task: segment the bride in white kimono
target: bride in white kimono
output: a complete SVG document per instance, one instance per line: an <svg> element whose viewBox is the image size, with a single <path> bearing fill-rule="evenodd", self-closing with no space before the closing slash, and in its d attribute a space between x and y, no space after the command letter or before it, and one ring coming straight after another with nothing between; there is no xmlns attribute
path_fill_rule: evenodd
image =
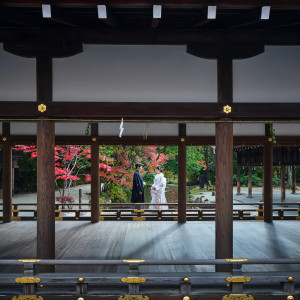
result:
<svg viewBox="0 0 300 300"><path fill-rule="evenodd" d="M166 178L165 178L163 173L162 172L162 168L158 165L155 170L156 175L155 176L154 183L151 188L151 193L152 199L151 204L163 204L167 203L166 200L165 194L166 182ZM168 209L168 205L151 205L150 204L149 209L154 209L161 210Z"/></svg>

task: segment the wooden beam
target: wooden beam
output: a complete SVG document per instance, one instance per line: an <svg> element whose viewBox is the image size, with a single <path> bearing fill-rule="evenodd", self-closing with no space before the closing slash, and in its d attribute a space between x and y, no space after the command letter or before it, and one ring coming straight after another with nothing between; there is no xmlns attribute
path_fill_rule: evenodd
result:
<svg viewBox="0 0 300 300"><path fill-rule="evenodd" d="M236 195L241 195L241 191L240 176L240 171L241 167L239 166L237 166L237 191Z"/></svg>
<svg viewBox="0 0 300 300"><path fill-rule="evenodd" d="M73 27L77 27L78 26L74 24L74 20L71 20L70 17L63 13L59 8L49 4L42 4L42 17L45 19L51 20L51 21Z"/></svg>
<svg viewBox="0 0 300 300"><path fill-rule="evenodd" d="M162 12L162 6L160 5L153 5L153 15L151 24L151 28L153 29L157 28L161 20Z"/></svg>
<svg viewBox="0 0 300 300"><path fill-rule="evenodd" d="M216 259L233 258L233 123L216 123L216 135L215 139L216 145L216 215L215 252ZM228 59L218 59L217 61L218 97L218 103L222 104L226 103L232 106L233 96L233 85L232 60ZM216 265L216 271L221 272L231 271L232 267L228 266Z"/></svg>
<svg viewBox="0 0 300 300"><path fill-rule="evenodd" d="M238 7L261 6L262 0L245 0L241 1L229 0L215 0L214 3L216 5L234 7ZM95 5L95 3L103 3L103 1L87 0L52 0L51 3L54 4L66 5L81 6L88 6ZM199 7L207 4L207 0L164 0L165 5L173 5L194 6ZM158 1L148 0L111 0L108 2L112 5L133 5L139 6L143 5L145 6L150 5ZM2 0L3 4L12 6L27 5L40 5L45 1L39 0ZM299 0L272 0L272 7L287 7L285 8L294 7L300 7Z"/></svg>
<svg viewBox="0 0 300 300"><path fill-rule="evenodd" d="M54 121L41 119L37 123L37 257L40 258L55 259L55 125ZM42 100L46 104L51 103L52 99L52 59L48 57L39 57L36 61L36 73L37 99L36 106L40 105ZM45 266L45 271L54 271L51 266Z"/></svg>
<svg viewBox="0 0 300 300"><path fill-rule="evenodd" d="M296 194L296 166L292 166L292 194Z"/></svg>
<svg viewBox="0 0 300 300"><path fill-rule="evenodd" d="M281 180L281 202L286 202L286 184L285 180L286 174L286 166L281 166L280 170Z"/></svg>
<svg viewBox="0 0 300 300"><path fill-rule="evenodd" d="M8 139L10 135L10 123L6 122L3 122L2 127L2 136L3 134L2 143L3 141L2 148L2 179L3 199L3 223L7 223L12 221L12 146Z"/></svg>
<svg viewBox="0 0 300 300"><path fill-rule="evenodd" d="M270 138L270 139L264 146L264 164L263 179L264 185L263 189L264 209L264 221L268 223L272 223L273 219L273 210L272 212L273 206L273 142L271 138L270 137L270 124L266 124L265 126L266 136Z"/></svg>
<svg viewBox="0 0 300 300"><path fill-rule="evenodd" d="M233 258L233 223L232 219L233 213L233 183L232 179L233 175L233 126L229 123L216 123L216 168L215 166L216 173L216 216L215 255L215 259ZM216 271L223 272L230 271L232 266L226 266L218 265L216 267Z"/></svg>
<svg viewBox="0 0 300 300"><path fill-rule="evenodd" d="M300 103L230 103L172 103L164 102L156 103L154 107L152 102L137 103L131 102L71 102L49 102L46 106L46 111L42 112L38 110L39 103L34 102L8 101L0 101L0 118L3 120L32 119L47 118L56 119L87 120L94 119L100 120L119 121L122 116L129 121L153 120L192 121L217 121L221 118L228 117L233 121L244 121L249 122L258 121L262 122L277 121L295 121L300 120ZM231 106L231 111L227 114L223 108L228 104Z"/></svg>
<svg viewBox="0 0 300 300"><path fill-rule="evenodd" d="M21 13L17 12L12 8L10 7L6 7L2 5L0 5L0 20L3 20L10 23L25 26L34 26L34 24L35 24L33 20L28 18Z"/></svg>
<svg viewBox="0 0 300 300"><path fill-rule="evenodd" d="M119 27L119 23L118 20L115 15L111 12L110 8L106 5L97 5L98 17L101 21L110 27L117 28Z"/></svg>
<svg viewBox="0 0 300 300"><path fill-rule="evenodd" d="M20 27L0 28L0 43L27 44L30 39L31 43L39 44L41 40L47 41L46 46L55 52L55 48L51 48L52 44L56 43L55 46L59 46L58 39L66 44L70 39L79 43L92 44L107 44L118 45L122 44L141 45L183 45L195 43L210 44L214 46L217 44L232 43L237 43L237 41L242 44L257 43L265 45L300 45L299 30L243 30L200 30L163 30L123 29L118 30L105 28L80 28L76 29L70 28L60 28L59 32L54 28L42 28L34 27L22 27L22 35L20 35Z"/></svg>
<svg viewBox="0 0 300 300"><path fill-rule="evenodd" d="M253 198L252 195L252 166L248 166L248 198Z"/></svg>
<svg viewBox="0 0 300 300"><path fill-rule="evenodd" d="M185 141L186 133L186 124L179 124L179 132L180 142L178 146L178 222L181 223L186 223L186 201L187 203L186 194L186 175L187 177L186 168L186 145Z"/></svg>
<svg viewBox="0 0 300 300"><path fill-rule="evenodd" d="M231 25L225 27L228 29L234 29L241 28L263 22L268 20L267 15L268 17L268 7L264 6L262 7L253 9L245 11L245 14L241 15L239 15L236 17L232 19L232 21Z"/></svg>
<svg viewBox="0 0 300 300"><path fill-rule="evenodd" d="M92 123L91 126L92 143L91 144L91 223L95 223L99 222L99 207L100 187L100 183L99 162L99 145L97 141L98 131L98 124L96 123Z"/></svg>
<svg viewBox="0 0 300 300"><path fill-rule="evenodd" d="M52 67L52 58L43 56L44 57L37 57L36 60L36 80L37 98L37 102L52 102L52 88L53 88L52 84L53 80Z"/></svg>
<svg viewBox="0 0 300 300"><path fill-rule="evenodd" d="M54 259L55 257L55 183L55 163L54 156L55 158L54 121L50 121L40 120L37 125L37 204L37 258Z"/></svg>
<svg viewBox="0 0 300 300"><path fill-rule="evenodd" d="M197 28L204 25L209 23L216 19L216 6L207 6L199 12L191 21L192 25L192 27Z"/></svg>

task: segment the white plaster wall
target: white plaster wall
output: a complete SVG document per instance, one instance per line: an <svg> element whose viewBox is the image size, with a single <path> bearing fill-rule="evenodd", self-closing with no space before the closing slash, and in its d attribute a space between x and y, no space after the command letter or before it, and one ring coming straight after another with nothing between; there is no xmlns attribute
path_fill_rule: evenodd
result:
<svg viewBox="0 0 300 300"><path fill-rule="evenodd" d="M98 45L85 45L85 51L81 54L68 58L54 59L53 66L53 73L54 77L53 88L54 101L91 101L178 102L217 102L217 86L216 61L200 59L185 53L185 46L120 46ZM234 102L300 102L300 86L299 82L300 74L300 47L266 47L265 53L250 59L233 61L234 91ZM0 52L0 101L18 101L32 101L36 100L35 75L35 60L15 56L6 52L1 47Z"/></svg>
<svg viewBox="0 0 300 300"><path fill-rule="evenodd" d="M233 68L233 76L234 102L300 102L300 86L299 82L300 74L300 46L291 47L275 46L273 47L266 47L264 53L258 56L248 59L234 61Z"/></svg>
<svg viewBox="0 0 300 300"><path fill-rule="evenodd" d="M2 44L0 44L0 101L36 101L36 84L35 59L24 58L13 55L6 52L2 49Z"/></svg>
<svg viewBox="0 0 300 300"><path fill-rule="evenodd" d="M275 123L273 127L275 131L275 136L278 135L296 136L299 136L300 134L300 125L298 122L297 124L293 123Z"/></svg>
<svg viewBox="0 0 300 300"><path fill-rule="evenodd" d="M251 136L255 135L260 136L264 136L265 134L265 124L263 123L235 123L233 127L233 132L234 136Z"/></svg>
<svg viewBox="0 0 300 300"><path fill-rule="evenodd" d="M72 123L55 123L55 134L58 135L64 135L69 136L67 135L74 136L84 136L88 125L88 123L74 122L70 122Z"/></svg>
<svg viewBox="0 0 300 300"><path fill-rule="evenodd" d="M174 123L148 123L147 135L150 136L156 135L157 136L178 136L178 124ZM122 136L143 136L146 128L146 123L128 123L125 121L123 126L124 130ZM99 123L99 136L119 136L120 128L120 123Z"/></svg>
<svg viewBox="0 0 300 300"><path fill-rule="evenodd" d="M213 123L188 123L186 126L186 132L187 136L214 136L215 134L215 124Z"/></svg>
<svg viewBox="0 0 300 300"><path fill-rule="evenodd" d="M11 135L36 135L37 130L37 126L36 122L11 122L10 125L11 123L10 131Z"/></svg>

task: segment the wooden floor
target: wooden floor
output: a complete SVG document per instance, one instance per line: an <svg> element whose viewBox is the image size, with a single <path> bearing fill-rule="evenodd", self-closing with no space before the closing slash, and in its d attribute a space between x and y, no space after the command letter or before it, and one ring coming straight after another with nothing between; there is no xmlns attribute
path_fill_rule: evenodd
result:
<svg viewBox="0 0 300 300"><path fill-rule="evenodd" d="M197 259L214 258L215 240L215 225L213 221L197 222L189 222L185 224L179 224L175 222L159 222L107 221L96 224L84 221L57 221L56 226L56 259L63 259L167 259L171 260L182 259ZM272 224L268 224L261 221L234 221L234 258L300 258L300 221L276 221ZM36 221L21 221L6 224L0 223L0 259L36 258ZM178 272L213 271L212 266L145 266L147 272L157 271L164 272L173 271ZM300 265L287 265L275 266L271 265L255 266L244 266L243 271L300 271ZM103 272L122 271L122 267L89 267L91 272ZM87 271L82 269L78 266L78 271Z"/></svg>

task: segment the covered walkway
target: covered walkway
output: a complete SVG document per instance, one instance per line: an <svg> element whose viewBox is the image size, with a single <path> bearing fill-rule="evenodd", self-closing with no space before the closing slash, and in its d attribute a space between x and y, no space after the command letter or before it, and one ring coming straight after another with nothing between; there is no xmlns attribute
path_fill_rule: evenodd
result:
<svg viewBox="0 0 300 300"><path fill-rule="evenodd" d="M215 221L197 222L189 222L182 224L175 222L130 222L122 221L118 222L110 221L95 223L87 221L78 222L66 221L56 223L56 254L57 259L93 259L106 260L129 259L164 260L213 259L215 256ZM253 259L284 258L300 259L300 232L299 221L275 221L271 223L266 223L262 221L234 221L233 257ZM0 223L0 234L2 238L0 246L0 259L36 258L36 229L37 223L33 221L20 222ZM213 266L143 266L145 272L190 272L213 271ZM295 271L300 271L300 265L243 265L243 272ZM125 266L95 266L71 268L59 266L56 271L88 272L122 272Z"/></svg>

